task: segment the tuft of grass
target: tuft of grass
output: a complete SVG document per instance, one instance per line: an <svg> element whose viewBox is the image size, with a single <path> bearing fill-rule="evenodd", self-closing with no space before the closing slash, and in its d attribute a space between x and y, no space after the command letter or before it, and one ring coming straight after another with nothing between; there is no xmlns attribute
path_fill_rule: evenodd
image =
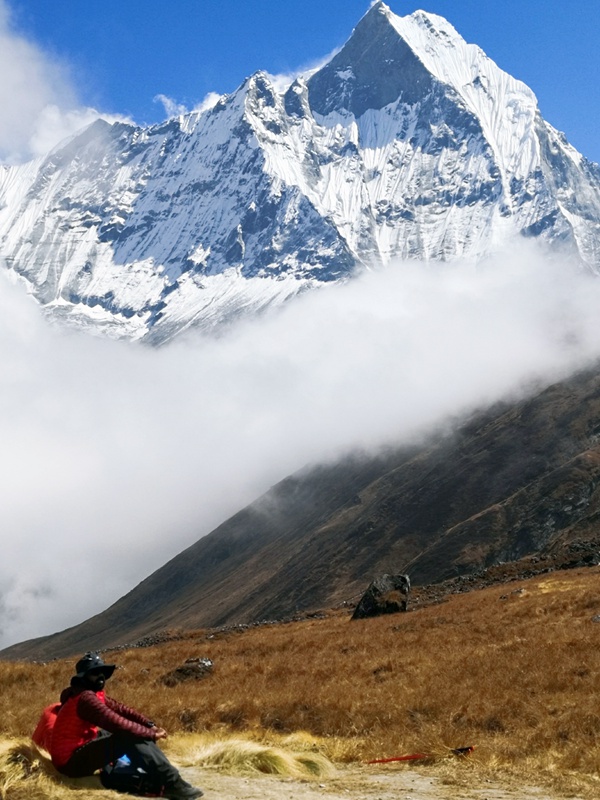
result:
<svg viewBox="0 0 600 800"><path fill-rule="evenodd" d="M45 756L29 741L16 739L1 739L0 744L0 800L69 800L74 797L80 800L114 800L114 793L103 790L97 777L81 779L67 779L57 773L49 759Z"/></svg>
<svg viewBox="0 0 600 800"><path fill-rule="evenodd" d="M333 765L326 757L319 753L295 752L278 747L249 740L231 739L224 741L216 741L197 748L189 756L188 766L215 767L234 774L260 773L303 779L325 778L331 776L334 770Z"/></svg>

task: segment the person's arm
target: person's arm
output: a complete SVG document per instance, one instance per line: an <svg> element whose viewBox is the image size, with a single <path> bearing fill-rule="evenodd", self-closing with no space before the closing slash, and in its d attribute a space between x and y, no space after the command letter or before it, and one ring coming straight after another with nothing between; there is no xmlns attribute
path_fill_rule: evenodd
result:
<svg viewBox="0 0 600 800"><path fill-rule="evenodd" d="M107 707L111 710L123 717L146 727L154 727L154 722L136 710L121 703L108 696L105 696L105 702Z"/></svg>
<svg viewBox="0 0 600 800"><path fill-rule="evenodd" d="M136 722L125 717L113 710L99 699L93 691L85 691L80 694L77 706L77 713L83 719L111 733L117 733L124 732L137 737L155 741L160 738L160 729Z"/></svg>

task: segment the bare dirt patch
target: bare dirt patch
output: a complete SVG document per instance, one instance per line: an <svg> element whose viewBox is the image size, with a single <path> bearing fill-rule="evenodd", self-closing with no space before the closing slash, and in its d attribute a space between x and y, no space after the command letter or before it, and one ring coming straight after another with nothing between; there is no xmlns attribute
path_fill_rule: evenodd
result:
<svg viewBox="0 0 600 800"><path fill-rule="evenodd" d="M558 800L559 796L534 787L504 787L486 780L482 785L476 782L471 785L471 777L465 776L464 780L449 781L442 776L430 774L421 770L373 769L356 766L338 768L335 777L323 781L313 782L270 776L239 777L224 775L212 770L187 769L182 771L186 779L201 787L205 792L206 800Z"/></svg>

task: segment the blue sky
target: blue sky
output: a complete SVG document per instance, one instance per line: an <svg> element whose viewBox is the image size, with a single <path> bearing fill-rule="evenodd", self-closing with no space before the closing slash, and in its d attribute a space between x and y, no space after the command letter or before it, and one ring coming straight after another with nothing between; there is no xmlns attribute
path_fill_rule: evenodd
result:
<svg viewBox="0 0 600 800"><path fill-rule="evenodd" d="M221 93L233 91L247 76L260 68L272 73L288 73L322 58L347 39L356 23L369 7L369 0L210 0L124 0L60 0L57 4L43 0L2 0L10 9L13 29L70 69L80 102L107 112L129 115L139 123L160 121L165 115L162 106L153 99L161 93L191 108L211 91ZM528 84L537 95L543 115L589 158L600 162L600 56L597 42L600 31L600 0L572 0L568 3L556 0L504 0L492 3L475 0L392 0L387 4L400 16L421 8L446 17L466 40L477 44L504 69Z"/></svg>

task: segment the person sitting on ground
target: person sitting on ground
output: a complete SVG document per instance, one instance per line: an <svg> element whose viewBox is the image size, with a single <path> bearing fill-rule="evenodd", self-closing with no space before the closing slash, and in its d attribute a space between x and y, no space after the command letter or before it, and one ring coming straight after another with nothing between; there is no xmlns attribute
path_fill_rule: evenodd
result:
<svg viewBox="0 0 600 800"><path fill-rule="evenodd" d="M204 792L185 782L155 742L166 737L167 733L142 714L105 695L104 686L115 670L115 665L105 663L98 653L87 652L76 664L76 673L69 686L61 694L61 705L53 728L50 752L53 764L59 772L69 777L89 776L126 756L128 761L140 768L139 772L147 776L152 787L158 787L157 793L170 800L193 800L202 796Z"/></svg>

